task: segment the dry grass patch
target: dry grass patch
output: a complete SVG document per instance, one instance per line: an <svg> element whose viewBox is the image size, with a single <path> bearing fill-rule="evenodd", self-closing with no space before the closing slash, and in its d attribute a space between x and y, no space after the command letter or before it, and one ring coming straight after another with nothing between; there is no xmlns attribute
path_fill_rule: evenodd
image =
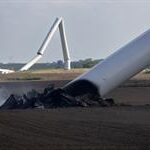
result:
<svg viewBox="0 0 150 150"><path fill-rule="evenodd" d="M0 81L12 81L10 80L14 81L15 80L19 81L24 80L71 80L83 73L88 69L73 69L69 70L59 69L47 69L45 70L32 70L21 72L17 72L9 74L0 74Z"/></svg>

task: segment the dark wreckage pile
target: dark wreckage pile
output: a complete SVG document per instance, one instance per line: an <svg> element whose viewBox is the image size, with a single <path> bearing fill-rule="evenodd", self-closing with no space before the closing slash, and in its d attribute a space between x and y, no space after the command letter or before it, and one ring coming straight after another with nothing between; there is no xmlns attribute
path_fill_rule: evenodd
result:
<svg viewBox="0 0 150 150"><path fill-rule="evenodd" d="M11 94L7 100L0 106L0 109L20 109L39 108L57 108L76 107L84 107L101 106L105 107L106 106L110 106L114 105L114 103L113 99L101 99L100 97L94 96L91 97L90 94L85 93L87 94L80 96L73 96L68 93L68 92L61 88L59 88L55 89L54 85L48 85L50 86L46 87L42 93L40 93L34 90L31 91L26 94L24 94L20 96L19 95Z"/></svg>

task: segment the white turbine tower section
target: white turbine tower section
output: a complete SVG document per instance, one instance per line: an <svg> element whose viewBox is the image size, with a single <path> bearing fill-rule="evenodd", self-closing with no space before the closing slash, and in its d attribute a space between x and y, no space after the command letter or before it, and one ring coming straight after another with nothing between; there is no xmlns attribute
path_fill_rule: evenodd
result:
<svg viewBox="0 0 150 150"><path fill-rule="evenodd" d="M49 32L48 33L41 46L37 53L37 56L36 56L24 66L20 69L20 71L24 71L29 69L31 67L39 60L43 57L42 56L44 53L54 34L58 28L59 28L61 40L62 47L64 60L64 69L70 70L70 57L69 53L68 46L65 33L64 24L63 19L61 18L56 18L56 19Z"/></svg>
<svg viewBox="0 0 150 150"><path fill-rule="evenodd" d="M74 80L63 88L70 92L68 93L75 93L73 94L74 96L77 92L77 88L81 95L83 94L94 87L96 87L92 89L97 89L98 92L101 97L105 96L109 92L117 87L130 78L144 69L149 65L150 65L150 30L147 31L128 44L121 48L117 51L95 66L86 73L85 73ZM82 91L81 89L86 89L86 91L84 90Z"/></svg>
<svg viewBox="0 0 150 150"><path fill-rule="evenodd" d="M43 57L41 56L43 55L37 54L37 56L36 56L32 59L24 66L20 69L20 71L24 71L29 69L30 68Z"/></svg>
<svg viewBox="0 0 150 150"><path fill-rule="evenodd" d="M64 25L64 22L63 19L59 25L59 28L61 40L63 52L64 62L64 68L68 70L70 70L71 66L70 68L70 59L68 46L66 37Z"/></svg>

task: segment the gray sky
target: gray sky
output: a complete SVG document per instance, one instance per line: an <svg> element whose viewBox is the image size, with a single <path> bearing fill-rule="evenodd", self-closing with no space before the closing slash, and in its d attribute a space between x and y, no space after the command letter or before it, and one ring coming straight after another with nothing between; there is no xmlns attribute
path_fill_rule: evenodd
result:
<svg viewBox="0 0 150 150"><path fill-rule="evenodd" d="M133 39L144 31L150 28L150 1L139 0L135 1L131 0L126 1L120 0L121 1L109 0L63 0L47 0L49 1L39 0L10 0L12 1L4 0L6 1L0 0L0 62L25 62L31 59L36 53L47 33L53 22L58 15L58 17L62 16L65 21L66 32L72 60L75 60L87 58L104 58L109 55L128 42ZM49 62L57 60L62 59L62 55L60 41L58 31L52 40L43 57L41 62Z"/></svg>

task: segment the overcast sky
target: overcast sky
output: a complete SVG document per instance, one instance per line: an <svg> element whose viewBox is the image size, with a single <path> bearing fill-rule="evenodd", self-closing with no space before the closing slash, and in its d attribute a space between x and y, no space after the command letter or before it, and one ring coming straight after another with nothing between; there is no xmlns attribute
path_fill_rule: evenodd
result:
<svg viewBox="0 0 150 150"><path fill-rule="evenodd" d="M75 60L89 58L104 58L106 57L131 40L146 30L150 28L150 2L146 1L139 0L135 1L131 0L127 1L119 0L121 1L109 0L63 0L49 0L47 1L41 0L35 1L37 0L17 0L6 1L0 0L0 62L8 63L9 62L25 62L31 59L35 55L47 33L49 29L54 21L56 17L63 17L65 21L66 32L67 38L72 60ZM62 58L62 51L58 31L53 38L46 51L41 61L42 62L51 62Z"/></svg>

